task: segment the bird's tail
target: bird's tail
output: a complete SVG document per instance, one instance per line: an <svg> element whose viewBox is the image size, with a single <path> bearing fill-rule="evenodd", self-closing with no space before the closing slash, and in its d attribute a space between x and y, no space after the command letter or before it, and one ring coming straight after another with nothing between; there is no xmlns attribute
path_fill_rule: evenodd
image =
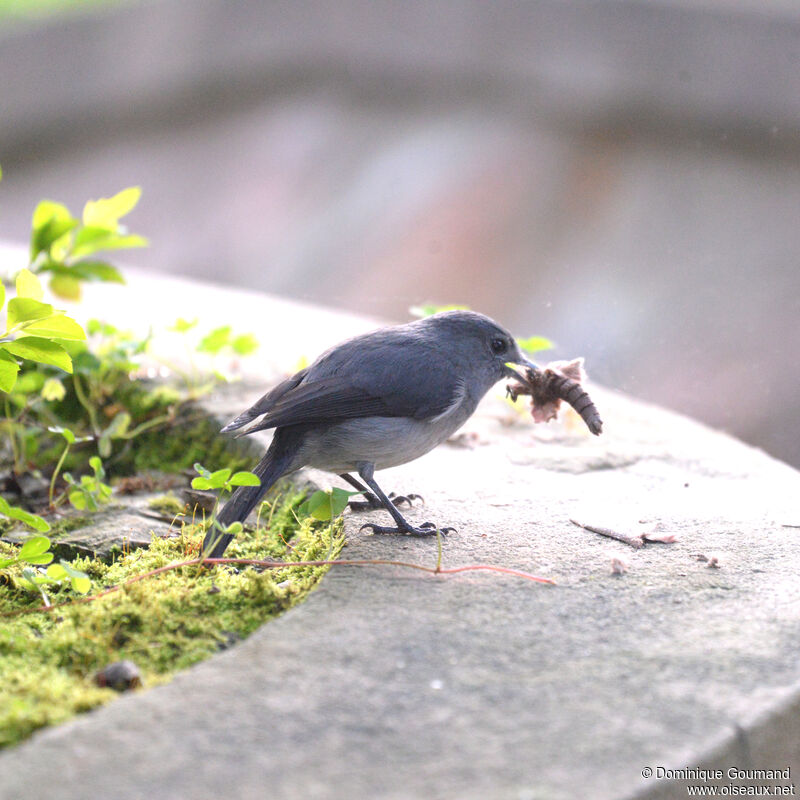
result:
<svg viewBox="0 0 800 800"><path fill-rule="evenodd" d="M224 529L234 522L243 522L275 482L284 475L292 470L292 464L297 453L299 443L298 438L291 429L278 429L270 446L264 456L252 471L258 476L261 482L259 486L244 486L238 487L218 514L216 520ZM207 532L203 544L203 551L206 558L220 558L233 538L231 534L223 533L213 524Z"/></svg>

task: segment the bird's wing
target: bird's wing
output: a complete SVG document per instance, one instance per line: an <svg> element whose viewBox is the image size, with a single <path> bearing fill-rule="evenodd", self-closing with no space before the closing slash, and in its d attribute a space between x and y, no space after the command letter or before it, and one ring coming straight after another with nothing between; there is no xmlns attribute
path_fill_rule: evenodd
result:
<svg viewBox="0 0 800 800"><path fill-rule="evenodd" d="M354 358L338 363L335 370L318 370L315 375L313 366L303 380L288 388L273 400L272 392L235 421L251 414L238 428L262 414L263 418L239 434L244 435L267 428L338 419L378 416L409 417L420 420L431 419L448 411L464 398L465 386L443 356L435 352L415 353L413 348L382 347L356 353ZM226 429L234 430L232 422Z"/></svg>
<svg viewBox="0 0 800 800"><path fill-rule="evenodd" d="M299 385L306 375L308 367L284 380L263 396L253 405L222 428L221 432L226 433L243 427L271 409L285 394Z"/></svg>

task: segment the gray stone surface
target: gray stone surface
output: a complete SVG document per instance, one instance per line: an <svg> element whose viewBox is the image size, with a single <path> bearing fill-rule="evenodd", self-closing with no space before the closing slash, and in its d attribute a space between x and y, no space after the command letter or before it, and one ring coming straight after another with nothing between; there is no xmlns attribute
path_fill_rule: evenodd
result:
<svg viewBox="0 0 800 800"><path fill-rule="evenodd" d="M469 425L479 443L472 450L446 445L413 464L378 475L386 489L419 491L428 504L411 515L459 527L443 545L445 567L480 562L528 570L558 581L553 588L490 573L435 576L395 567L335 567L309 599L241 644L178 676L171 684L123 698L0 755L2 798L251 798L565 798L686 797L684 789L641 777L641 769L717 763L740 768L800 768L798 679L800 616L797 546L797 504L800 474L761 453L681 417L593 388L606 424L602 438L590 438L572 420L537 429L492 399ZM401 559L430 566L436 561L436 542L374 537L358 531L371 514L346 516L349 543L342 557ZM569 517L626 530L650 528L675 535L677 542L633 549L571 525ZM625 575L610 574L614 557L627 563ZM711 568L696 555L717 556L719 568Z"/></svg>
<svg viewBox="0 0 800 800"><path fill-rule="evenodd" d="M148 546L154 533L160 536L168 536L176 531L166 522L147 515L127 505L115 504L114 507L104 509L87 519L87 524L77 528L62 536L55 537L53 547L57 557L71 557L77 555L93 555L102 559L111 558L111 554ZM31 530L13 530L1 538L5 541L18 542L31 536Z"/></svg>

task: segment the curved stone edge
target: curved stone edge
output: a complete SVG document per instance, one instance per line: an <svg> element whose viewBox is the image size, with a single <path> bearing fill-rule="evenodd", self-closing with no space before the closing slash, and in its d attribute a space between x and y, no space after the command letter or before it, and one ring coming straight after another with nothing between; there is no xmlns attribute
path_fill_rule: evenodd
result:
<svg viewBox="0 0 800 800"><path fill-rule="evenodd" d="M719 740L706 748L701 755L689 752L682 759L659 765L671 770L690 768L708 770L722 770L724 774L732 767L743 770L791 768L792 780L796 784L800 770L800 681L769 702L765 702L752 712L728 733L721 736ZM690 779L643 780L641 788L620 797L620 800L684 800L687 796L687 785L698 785L699 781ZM707 781L704 785L721 786L731 782L726 776L721 780ZM763 785L769 781L756 780L737 782L741 785Z"/></svg>

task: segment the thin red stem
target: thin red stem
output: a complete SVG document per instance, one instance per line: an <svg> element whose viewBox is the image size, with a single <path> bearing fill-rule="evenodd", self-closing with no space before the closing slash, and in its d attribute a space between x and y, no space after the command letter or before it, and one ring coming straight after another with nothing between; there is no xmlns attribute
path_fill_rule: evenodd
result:
<svg viewBox="0 0 800 800"><path fill-rule="evenodd" d="M381 559L353 560L328 560L296 561L292 562L234 558L199 558L166 565L162 567L130 578L121 584L110 587L96 594L56 604L16 610L2 613L0 617L11 617L29 613L50 611L67 606L90 602L117 591L122 587L166 572L184 567L205 565L232 564L248 566L258 566L270 569L275 569L294 566L394 566L419 570L433 574L455 574L470 571L488 571L511 575L535 582L555 585L554 581L522 571L500 566L479 564L458 566L450 568L430 567L409 562Z"/></svg>

